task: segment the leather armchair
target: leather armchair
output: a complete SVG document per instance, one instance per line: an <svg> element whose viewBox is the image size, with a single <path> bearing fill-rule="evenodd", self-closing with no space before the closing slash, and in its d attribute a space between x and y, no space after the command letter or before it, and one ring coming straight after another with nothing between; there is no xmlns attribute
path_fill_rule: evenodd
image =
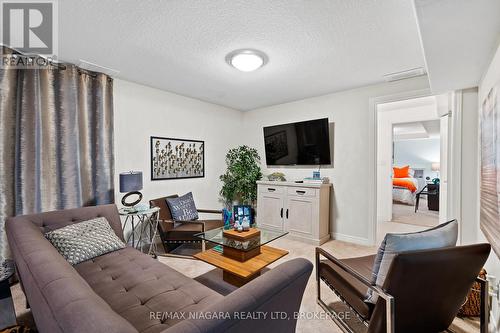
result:
<svg viewBox="0 0 500 333"><path fill-rule="evenodd" d="M341 259L336 258L321 248L316 248L316 266L317 302L323 309L331 314L334 320L344 332L353 332L337 313L321 299L320 282L324 281L329 288L366 324L368 333L400 332L407 333L435 333L447 330L464 302L468 292L475 280L481 283L481 333L487 333L488 320L487 289L487 281L477 278L478 273L485 263L492 247L488 244L471 245L429 250L404 252L396 256L392 263L383 286L371 285L371 271L375 256ZM370 289L380 297L375 305L365 302L366 293Z"/></svg>
<svg viewBox="0 0 500 333"><path fill-rule="evenodd" d="M198 213L214 214L218 214L219 218L217 219L201 219L194 221L185 222L173 220L171 213L166 201L167 198L175 198L179 195L172 195L170 196L153 199L149 201L151 207L155 206L160 208L158 219L159 217L158 230L162 243L167 254L173 251L182 244L189 243L200 243L200 250L203 250L204 243L200 241L200 239L194 236L194 234L218 228L224 225L222 218L222 210L202 209L197 209Z"/></svg>

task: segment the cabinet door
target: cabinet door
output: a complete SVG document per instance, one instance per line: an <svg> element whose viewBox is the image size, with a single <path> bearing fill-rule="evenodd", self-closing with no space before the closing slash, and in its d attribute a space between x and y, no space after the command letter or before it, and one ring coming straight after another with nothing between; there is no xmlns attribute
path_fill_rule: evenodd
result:
<svg viewBox="0 0 500 333"><path fill-rule="evenodd" d="M267 228L279 230L283 230L283 216L284 212L283 203L283 196L279 194L264 193L260 193L258 201L258 210L257 219L258 225Z"/></svg>
<svg viewBox="0 0 500 333"><path fill-rule="evenodd" d="M289 196L286 203L285 220L285 229L290 232L308 235L312 234L313 213L314 205L313 200L303 197L297 197Z"/></svg>

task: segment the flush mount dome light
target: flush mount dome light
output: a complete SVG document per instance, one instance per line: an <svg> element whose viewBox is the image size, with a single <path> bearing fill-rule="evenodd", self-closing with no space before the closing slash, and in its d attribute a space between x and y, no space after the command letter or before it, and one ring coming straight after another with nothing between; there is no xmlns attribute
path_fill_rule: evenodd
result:
<svg viewBox="0 0 500 333"><path fill-rule="evenodd" d="M249 72L254 71L258 69L266 64L268 60L266 54L260 51L252 49L241 49L230 52L226 57L226 62L235 68L241 71L245 72Z"/></svg>

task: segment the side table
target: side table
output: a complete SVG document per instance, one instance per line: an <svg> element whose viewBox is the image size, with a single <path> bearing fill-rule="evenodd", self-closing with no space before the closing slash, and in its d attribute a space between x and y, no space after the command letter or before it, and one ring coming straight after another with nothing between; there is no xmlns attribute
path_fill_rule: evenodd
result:
<svg viewBox="0 0 500 333"><path fill-rule="evenodd" d="M144 246L149 244L149 248L147 254L152 255L156 258L156 245L155 240L157 236L158 220L158 213L160 209L159 207L152 207L152 208L145 210L134 212L128 212L123 208L119 209L119 215L126 217L122 228L123 232L130 221L131 227L131 232L126 239L127 245L132 238L132 245L133 247L142 251Z"/></svg>
<svg viewBox="0 0 500 333"><path fill-rule="evenodd" d="M13 261L11 260L6 260L0 264L0 330L17 325L14 306L10 289L9 279L13 276L15 271Z"/></svg>

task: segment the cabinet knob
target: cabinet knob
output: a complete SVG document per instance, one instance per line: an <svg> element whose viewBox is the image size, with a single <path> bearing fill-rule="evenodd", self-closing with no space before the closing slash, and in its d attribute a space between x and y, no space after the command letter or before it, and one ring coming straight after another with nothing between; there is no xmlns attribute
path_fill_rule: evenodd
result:
<svg viewBox="0 0 500 333"><path fill-rule="evenodd" d="M281 208L280 213L280 217L283 218L283 208Z"/></svg>
<svg viewBox="0 0 500 333"><path fill-rule="evenodd" d="M287 207L286 212L286 218L288 219L289 214L289 210Z"/></svg>
<svg viewBox="0 0 500 333"><path fill-rule="evenodd" d="M302 195L306 193L306 191L300 190L296 190L296 193Z"/></svg>
<svg viewBox="0 0 500 333"><path fill-rule="evenodd" d="M268 188L269 193L270 192L273 192L277 190L274 188Z"/></svg>

